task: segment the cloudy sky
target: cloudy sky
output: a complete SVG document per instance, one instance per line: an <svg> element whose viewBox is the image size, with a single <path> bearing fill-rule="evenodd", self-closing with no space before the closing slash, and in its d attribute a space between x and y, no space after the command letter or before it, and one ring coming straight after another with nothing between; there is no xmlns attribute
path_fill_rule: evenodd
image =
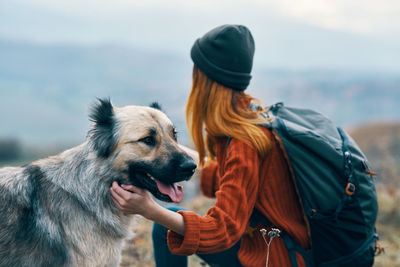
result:
<svg viewBox="0 0 400 267"><path fill-rule="evenodd" d="M186 53L195 39L210 29L221 24L231 23L248 25L255 37L257 48L257 60L284 67L314 67L320 65L344 66L357 68L374 66L392 71L400 68L400 55L398 47L400 46L400 0L317 0L233 0L227 1L201 0L68 0L0 0L0 39L22 40L48 44L62 43L90 45L107 43Z"/></svg>

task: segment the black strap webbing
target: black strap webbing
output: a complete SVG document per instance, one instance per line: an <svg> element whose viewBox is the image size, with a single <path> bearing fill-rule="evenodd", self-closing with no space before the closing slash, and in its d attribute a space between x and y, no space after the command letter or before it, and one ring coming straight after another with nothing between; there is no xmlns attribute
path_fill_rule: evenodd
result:
<svg viewBox="0 0 400 267"><path fill-rule="evenodd" d="M296 256L296 252L300 254L303 258L305 262L307 267L311 267L313 266L312 262L311 253L307 251L284 230L280 229L281 231L280 235L288 251L289 256L291 263L293 267L298 267ZM266 216L261 213L258 209L254 208L250 218L250 226L254 228L260 224L266 227L275 227L268 219Z"/></svg>

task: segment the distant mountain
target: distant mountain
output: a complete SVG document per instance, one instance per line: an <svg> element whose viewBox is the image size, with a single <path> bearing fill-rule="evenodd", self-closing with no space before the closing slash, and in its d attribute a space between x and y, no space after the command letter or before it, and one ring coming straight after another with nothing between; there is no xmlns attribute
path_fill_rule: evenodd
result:
<svg viewBox="0 0 400 267"><path fill-rule="evenodd" d="M302 70L298 71L278 70L256 70L254 74L255 79L252 85L256 90L257 94L260 94L262 99L270 102L283 101L288 105L305 107L317 110L329 117L336 123L343 126L365 123L372 121L400 121L400 105L398 104L400 100L400 74L396 74L372 72L360 72L348 70L326 69L320 69L316 70Z"/></svg>
<svg viewBox="0 0 400 267"><path fill-rule="evenodd" d="M166 112L177 125L182 143L188 143L184 114L185 103L190 90L190 84L192 64L189 55L125 47L111 46L42 45L0 40L0 137L14 137L26 143L40 144L82 142L89 125L87 117L88 107L98 97L110 97L114 104L118 106L131 104L146 105L154 101L159 101ZM307 107L318 110L325 114L338 124L346 126L373 121L400 121L400 74L331 69L289 70L264 68L258 65L253 72L253 78L248 92L253 95L262 99L268 104L282 100L287 105Z"/></svg>

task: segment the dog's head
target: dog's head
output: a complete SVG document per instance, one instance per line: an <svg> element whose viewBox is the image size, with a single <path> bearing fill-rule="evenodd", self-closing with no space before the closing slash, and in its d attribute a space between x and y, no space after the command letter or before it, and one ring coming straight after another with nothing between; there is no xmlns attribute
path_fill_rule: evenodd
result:
<svg viewBox="0 0 400 267"><path fill-rule="evenodd" d="M178 146L175 128L169 118L160 110L158 105L154 103L151 107L137 106L114 107L109 100L100 100L93 106L90 117L94 123L88 136L90 142L99 159L110 159L114 170L121 173L120 183L131 184L149 191L157 198L163 201L181 202L183 196L182 187L175 183L190 179L196 169L196 165L191 157Z"/></svg>

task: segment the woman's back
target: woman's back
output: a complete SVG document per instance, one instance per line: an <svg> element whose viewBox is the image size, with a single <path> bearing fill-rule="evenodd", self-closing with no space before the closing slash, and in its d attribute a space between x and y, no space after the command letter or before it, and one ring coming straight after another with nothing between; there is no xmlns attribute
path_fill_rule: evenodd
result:
<svg viewBox="0 0 400 267"><path fill-rule="evenodd" d="M271 141L272 148L268 156L263 159L257 156L248 154L257 151L250 149L241 141L234 139L231 141L227 150L226 138L219 138L216 149L218 163L205 168L202 174L202 187L203 191L206 195L211 196L216 193L218 198L220 186L226 186L223 178L227 170L217 166L223 166L229 169L229 163L233 158L245 162L247 168L259 168L258 177L238 177L237 183L241 183L240 187L245 191L247 183L238 179L259 179L255 202L255 208L259 211L271 221L275 227L285 230L289 234L305 248L310 248L310 241L306 224L297 197L293 184L289 175L289 171L282 151L269 130L262 129ZM242 237L241 248L239 252L239 258L245 266L265 266L267 254L267 246L259 230L263 228L269 229L260 224L254 229L248 225L244 235ZM277 238L272 241L270 251L269 266L290 266L290 262L287 250L282 240ZM217 167L218 177L218 185L211 189L212 184L207 180L214 171ZM242 208L248 208L252 213L252 207L245 207L248 202L241 200L241 203L231 203L236 200L232 197L230 206L235 208L238 204ZM298 266L302 266L300 260ZM229 210L228 213L233 211ZM215 192L209 190L215 190Z"/></svg>

